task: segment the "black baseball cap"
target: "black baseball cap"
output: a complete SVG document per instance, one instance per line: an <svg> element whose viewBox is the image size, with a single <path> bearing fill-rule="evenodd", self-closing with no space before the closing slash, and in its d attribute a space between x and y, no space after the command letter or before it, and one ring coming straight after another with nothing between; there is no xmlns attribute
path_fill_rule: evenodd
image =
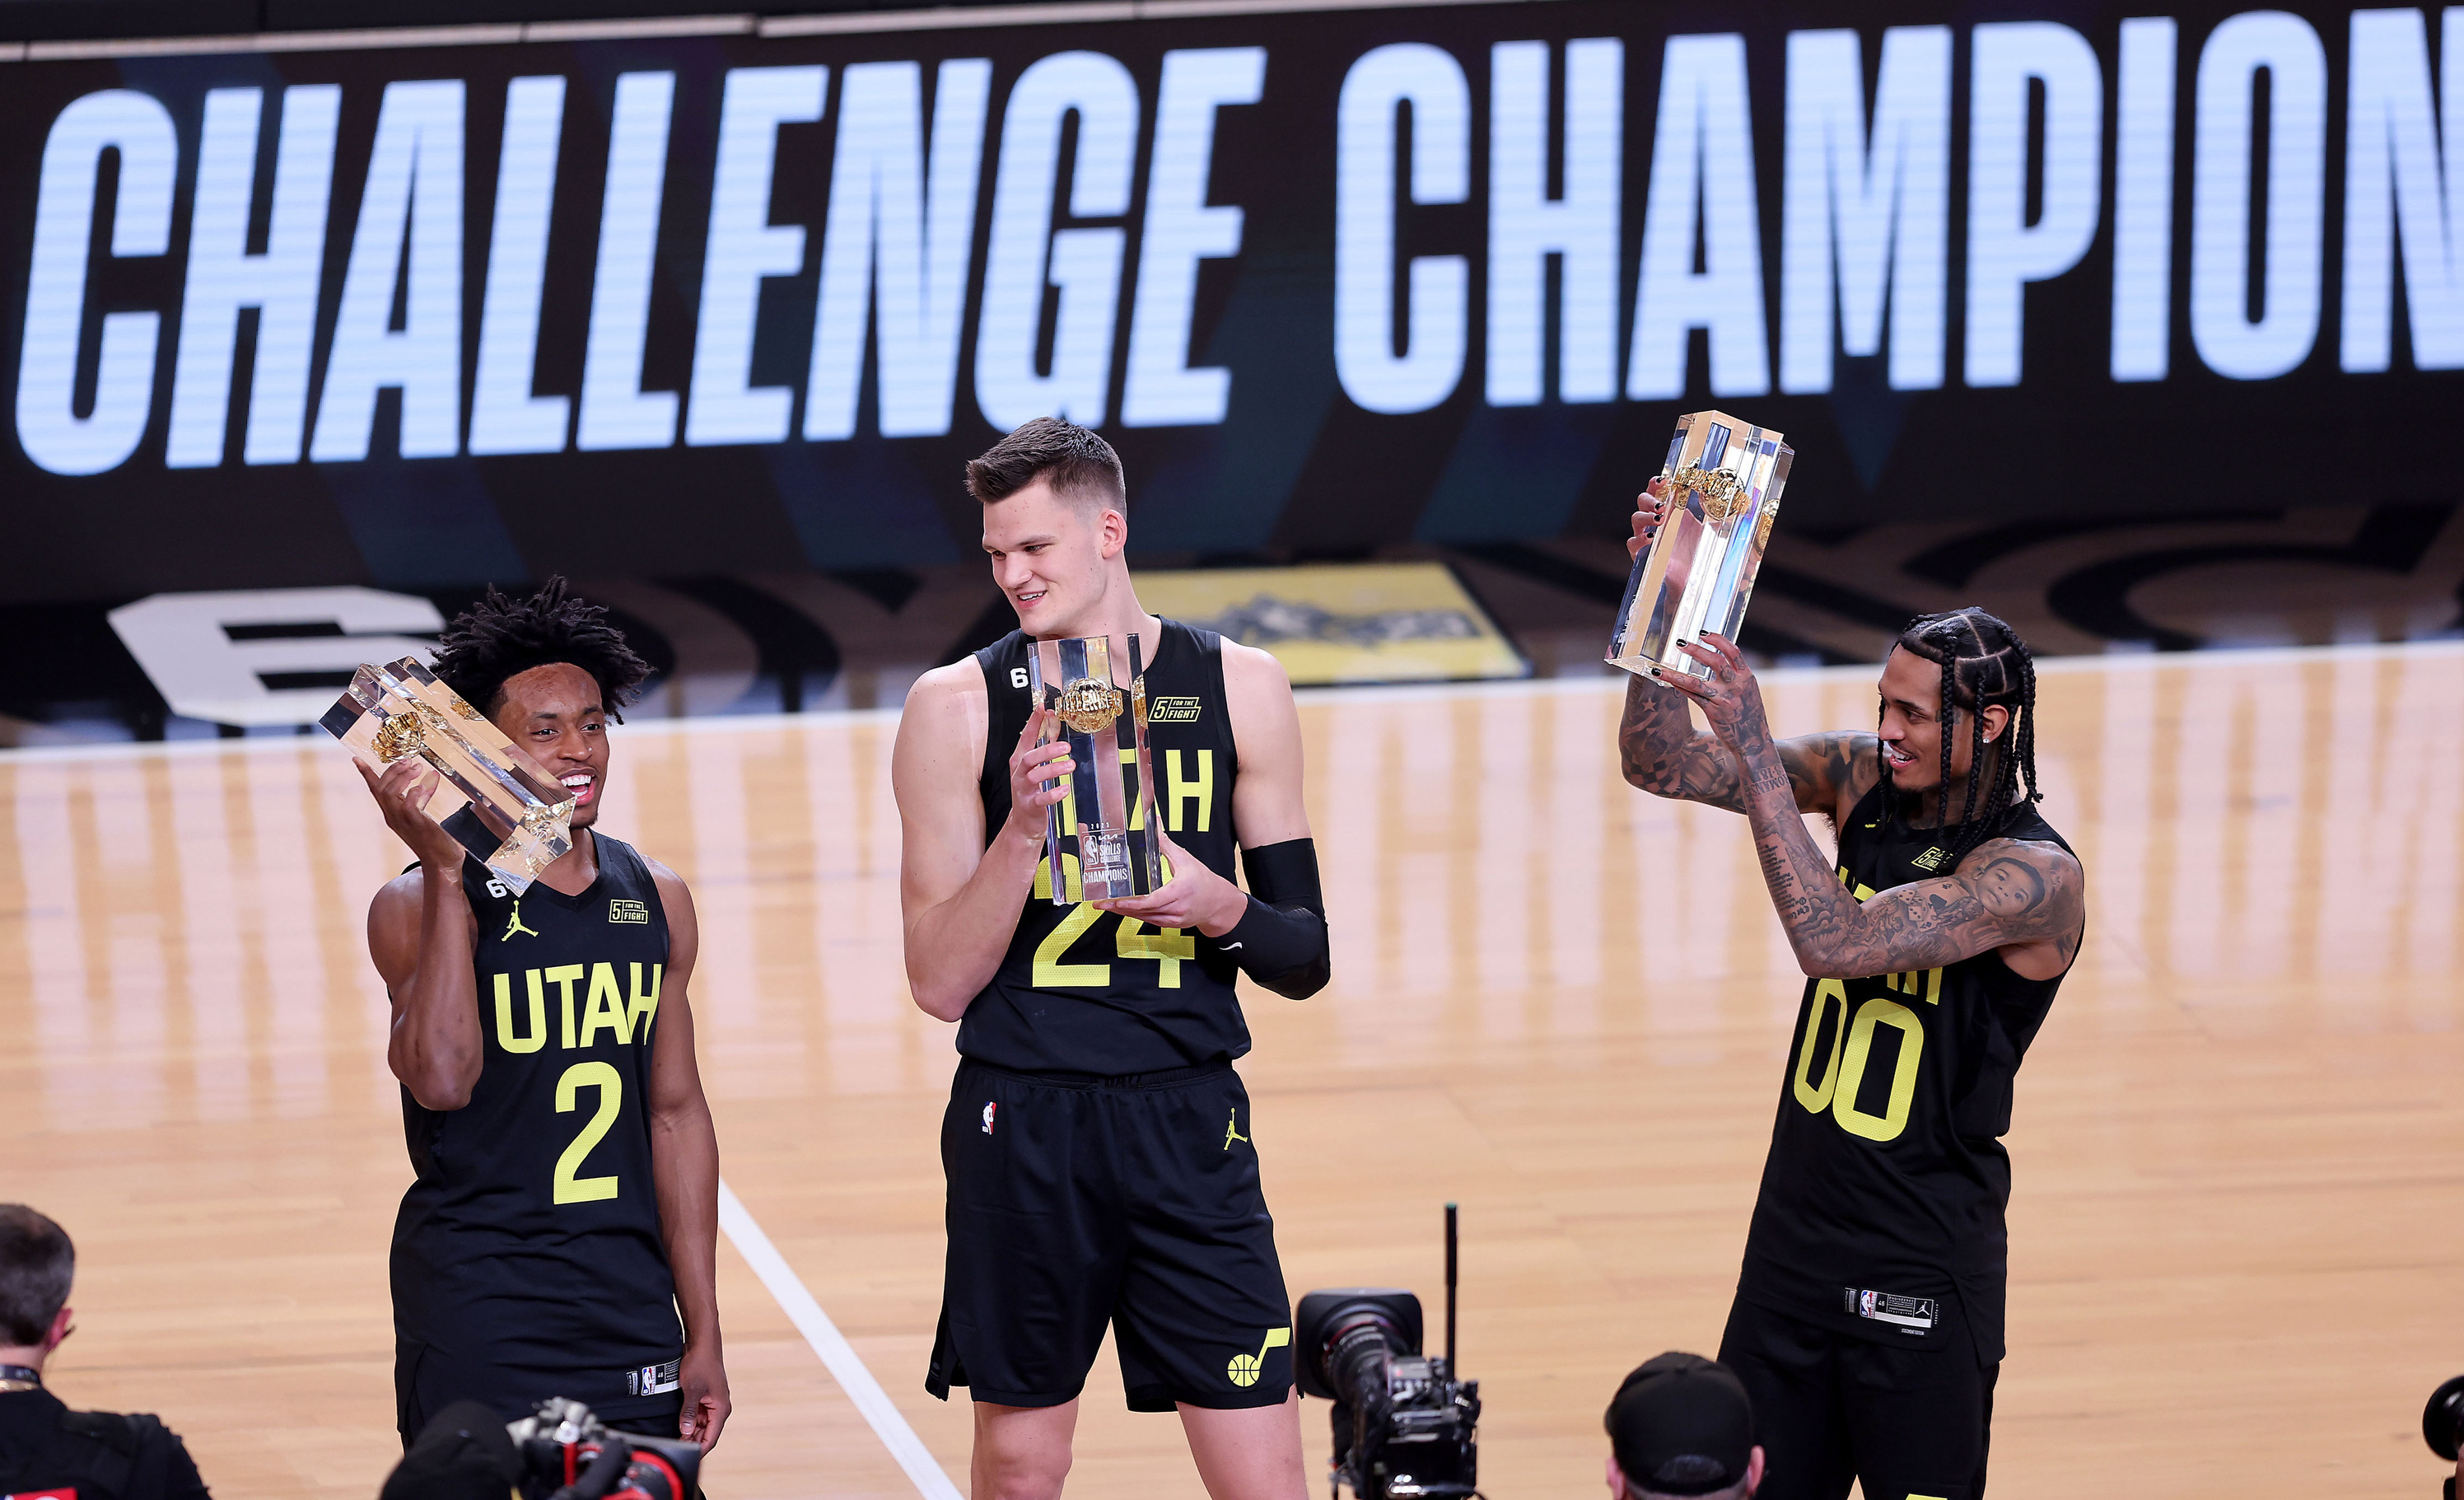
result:
<svg viewBox="0 0 2464 1500"><path fill-rule="evenodd" d="M1670 1351L1644 1362L1626 1378L1607 1409L1605 1423L1617 1465L1631 1488L1654 1493L1683 1496L1708 1494L1743 1481L1755 1442L1750 1402L1741 1382L1725 1366L1694 1355Z"/></svg>

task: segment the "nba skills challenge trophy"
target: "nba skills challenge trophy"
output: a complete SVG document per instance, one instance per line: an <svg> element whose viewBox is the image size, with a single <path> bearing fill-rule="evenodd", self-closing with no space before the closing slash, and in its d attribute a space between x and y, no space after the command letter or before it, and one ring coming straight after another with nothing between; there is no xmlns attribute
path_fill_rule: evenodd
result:
<svg viewBox="0 0 2464 1500"><path fill-rule="evenodd" d="M1675 672L1708 678L1710 669L1676 649L1677 642L1697 642L1706 631L1732 640L1744 615L1793 456L1779 432L1753 427L1720 411L1702 411L1680 416L1663 471L1666 516L1650 547L1636 559L1605 660L1627 671L1656 677Z"/></svg>
<svg viewBox="0 0 2464 1500"><path fill-rule="evenodd" d="M350 747L382 765L415 754L440 773L446 783L468 799L481 827L456 829L457 838L517 897L547 865L571 849L570 819L576 801L565 788L527 768L509 738L413 657L383 666L362 665L345 694L320 720L321 726Z"/></svg>
<svg viewBox="0 0 2464 1500"><path fill-rule="evenodd" d="M1156 826L1140 648L1134 635L1128 640L1130 686L1125 690L1114 684L1109 638L1095 637L1036 641L1028 661L1034 703L1048 713L1041 742L1066 738L1074 769L1064 778L1067 795L1048 809L1046 844L1050 898L1057 905L1150 893L1163 883L1159 846L1148 833Z"/></svg>

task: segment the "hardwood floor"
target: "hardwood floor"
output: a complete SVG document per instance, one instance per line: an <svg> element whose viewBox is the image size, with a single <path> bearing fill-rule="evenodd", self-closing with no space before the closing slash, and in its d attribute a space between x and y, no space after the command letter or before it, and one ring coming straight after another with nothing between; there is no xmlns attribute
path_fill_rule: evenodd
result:
<svg viewBox="0 0 2464 1500"><path fill-rule="evenodd" d="M2010 1346L1996 1401L1996 1495L2429 1494L2442 1472L2415 1435L2422 1399L2464 1362L2455 1299L2464 1279L2464 980L2458 980L2464 651L2434 646L2050 662L2042 676L2045 809L2089 870L2089 941L2022 1073L2015 1114ZM1484 1382L1483 1487L1499 1500L1593 1494L1604 1447L1598 1414L1622 1372L1657 1351L1717 1344L1769 1130L1798 986L1737 818L1634 794L1615 775L1616 684L1567 681L1321 696L1305 703L1313 811L1335 932L1334 984L1306 1004L1252 993L1254 1123L1291 1290L1373 1282L1416 1287L1437 1314L1441 1202L1463 1205L1463 1365ZM394 1457L385 1242L407 1170L361 926L368 893L402 862L339 750L321 739L0 756L0 1197L42 1206L79 1242L78 1325L52 1379L72 1404L158 1411L186 1436L219 1494L370 1494ZM962 1489L969 1416L921 1392L941 1272L937 1132L953 1032L913 1009L901 981L887 714L686 722L619 729L605 822L693 880L705 934L694 1001L728 1180ZM742 1259L720 1251L736 1418L708 1473L720 1497L915 1493ZM1089 1385L1072 1495L1198 1494L1175 1421L1125 1414L1109 1353ZM1781 732L1871 722L1870 668L1768 678ZM1327 1448L1326 1406L1303 1415L1313 1467Z"/></svg>

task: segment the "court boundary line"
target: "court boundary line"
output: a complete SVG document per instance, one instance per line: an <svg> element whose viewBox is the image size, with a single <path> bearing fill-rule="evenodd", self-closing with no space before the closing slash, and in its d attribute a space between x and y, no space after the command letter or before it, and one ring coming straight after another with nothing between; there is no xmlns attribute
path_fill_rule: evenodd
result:
<svg viewBox="0 0 2464 1500"><path fill-rule="evenodd" d="M959 1491L857 1354L722 1177L718 1184L718 1216L721 1228L925 1500L961 1500Z"/></svg>
<svg viewBox="0 0 2464 1500"><path fill-rule="evenodd" d="M2350 660L2464 656L2464 637L2409 641L2177 651L2125 651L2040 657L2035 664L2039 676L2100 671L2297 666ZM1408 702L1458 696L1526 696L1622 692L1623 675L1595 675L1296 687L1293 695L1300 703L1372 700ZM270 736L159 741L108 741L0 748L0 766L46 762L221 754L268 754L331 745L330 736ZM627 738L773 732L828 723L896 723L904 708L886 707L648 719L624 726ZM1775 667L1756 674L1766 684L1819 682L1845 676L1862 678L1880 663L1852 663L1829 666Z"/></svg>

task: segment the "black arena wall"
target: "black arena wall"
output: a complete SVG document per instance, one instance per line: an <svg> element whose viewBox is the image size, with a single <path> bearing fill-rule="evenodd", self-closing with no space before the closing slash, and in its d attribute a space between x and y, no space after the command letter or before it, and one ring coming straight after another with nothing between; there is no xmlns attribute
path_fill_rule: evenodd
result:
<svg viewBox="0 0 2464 1500"><path fill-rule="evenodd" d="M1785 432L1798 451L1783 528L1969 518L2038 527L2106 516L2454 500L2461 466L2449 432L2464 353L2464 176L2440 142L2464 89L2438 10L2138 13L2108 6L1639 5L1559 2L1018 24L988 11L930 31L737 34L97 57L0 63L0 410L9 417L0 600L127 598L157 590L360 583L433 589L491 579L924 566L972 556L978 527L959 467L1010 425L1048 410L1101 428L1129 467L1139 551L1156 560L1346 556L1400 540L1461 545L1616 531L1681 411L1715 405Z"/></svg>

